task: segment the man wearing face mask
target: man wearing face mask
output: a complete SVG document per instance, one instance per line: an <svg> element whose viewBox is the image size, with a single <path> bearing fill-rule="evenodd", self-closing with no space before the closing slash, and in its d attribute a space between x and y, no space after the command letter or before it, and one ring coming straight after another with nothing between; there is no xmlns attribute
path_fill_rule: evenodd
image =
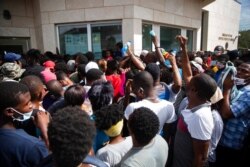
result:
<svg viewBox="0 0 250 167"><path fill-rule="evenodd" d="M250 74L250 60L241 64L237 69L237 74L235 79L230 75L227 76L224 82L223 87L223 93L224 99L222 100L222 104L220 112L223 119L226 120L224 126L224 130L221 139L217 148L217 166L249 166L244 162L244 158L248 157L249 160L249 156L244 152L247 147L246 142L247 144L247 138L250 128L250 86L249 82ZM239 90L236 96L232 100L231 96L232 89L236 83Z"/></svg>
<svg viewBox="0 0 250 167"><path fill-rule="evenodd" d="M213 70L215 73L215 78L214 78L217 83L219 79L221 75L221 74L225 68L226 66L226 64L229 60L229 56L225 54L222 54L224 55L219 55L221 56L217 57L216 65L213 69Z"/></svg>
<svg viewBox="0 0 250 167"><path fill-rule="evenodd" d="M25 85L15 82L10 82L6 81L0 83L0 141L0 162L1 166L7 167L11 167L15 166L20 167L29 167L37 165L41 159L48 155L48 151L44 143L40 140L27 134L23 129L16 129L13 122L22 122L28 120L32 116L33 107L30 100L31 98L29 90ZM37 122L41 126L41 120ZM38 115L42 115L46 113L40 113ZM46 126L43 127L46 129Z"/></svg>
<svg viewBox="0 0 250 167"><path fill-rule="evenodd" d="M224 49L223 46L219 45L218 45L214 48L214 52L215 56L220 56L224 53Z"/></svg>
<svg viewBox="0 0 250 167"><path fill-rule="evenodd" d="M214 51L211 57L211 61L210 65L211 69L214 69L212 70L216 73L218 70L217 66L216 68L217 58L219 58L224 52L224 48L222 46L218 45L214 48Z"/></svg>

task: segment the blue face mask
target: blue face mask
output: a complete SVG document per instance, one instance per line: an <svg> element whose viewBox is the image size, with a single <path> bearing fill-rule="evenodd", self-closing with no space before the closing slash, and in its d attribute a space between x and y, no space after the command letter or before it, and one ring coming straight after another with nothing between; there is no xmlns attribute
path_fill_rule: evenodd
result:
<svg viewBox="0 0 250 167"><path fill-rule="evenodd" d="M13 120L13 121L17 121L22 122L27 120L30 119L33 112L33 110L32 110L29 112L25 113L21 113L15 109L13 108L11 108L13 111L20 115L21 116L16 117L12 116Z"/></svg>

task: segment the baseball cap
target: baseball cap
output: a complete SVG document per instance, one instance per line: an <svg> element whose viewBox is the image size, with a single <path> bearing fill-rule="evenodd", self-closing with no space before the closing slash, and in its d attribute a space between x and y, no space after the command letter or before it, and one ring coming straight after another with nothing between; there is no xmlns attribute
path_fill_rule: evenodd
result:
<svg viewBox="0 0 250 167"><path fill-rule="evenodd" d="M4 61L7 62L13 62L21 59L21 55L19 54L14 53L10 52L8 54L7 52L4 56Z"/></svg>
<svg viewBox="0 0 250 167"><path fill-rule="evenodd" d="M55 63L53 61L49 60L43 63L43 65L44 67L54 69L55 65Z"/></svg>

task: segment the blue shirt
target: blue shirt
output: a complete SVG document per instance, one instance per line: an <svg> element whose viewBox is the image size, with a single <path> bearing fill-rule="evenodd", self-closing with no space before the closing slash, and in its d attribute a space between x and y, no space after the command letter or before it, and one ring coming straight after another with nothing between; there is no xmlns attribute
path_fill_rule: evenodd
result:
<svg viewBox="0 0 250 167"><path fill-rule="evenodd" d="M221 69L217 71L215 75L215 78L214 78L217 83L221 75L221 73L224 71Z"/></svg>
<svg viewBox="0 0 250 167"><path fill-rule="evenodd" d="M96 135L93 142L93 148L95 153L101 148L105 145L104 144L108 142L109 141L109 137L104 133L104 131L97 129L96 130ZM90 116L91 120L95 121L95 115L92 115Z"/></svg>
<svg viewBox="0 0 250 167"><path fill-rule="evenodd" d="M4 167L32 167L37 165L42 159L48 155L48 151L43 141L39 140L39 139L29 135L23 130L21 129L0 129L0 165Z"/></svg>
<svg viewBox="0 0 250 167"><path fill-rule="evenodd" d="M250 126L250 85L248 85L240 89L241 94L238 98L238 99L233 100L230 106L232 112L234 117L225 122L224 130L220 141L220 145L234 149L238 149L236 150L242 149L244 142L244 140L248 133L248 130Z"/></svg>

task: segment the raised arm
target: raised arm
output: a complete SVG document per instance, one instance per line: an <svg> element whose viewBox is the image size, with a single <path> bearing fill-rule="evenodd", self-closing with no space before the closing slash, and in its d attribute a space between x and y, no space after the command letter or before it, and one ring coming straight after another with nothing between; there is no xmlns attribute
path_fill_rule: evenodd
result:
<svg viewBox="0 0 250 167"><path fill-rule="evenodd" d="M143 71L145 68L144 64L135 56L131 50L131 48L129 45L128 48L127 52L130 58L133 63L138 69Z"/></svg>
<svg viewBox="0 0 250 167"><path fill-rule="evenodd" d="M156 36L152 36L152 41L155 47L155 50L157 58L160 62L161 65L165 67L167 67L165 63L165 60L163 56L160 48L160 44L157 36L155 35Z"/></svg>
<svg viewBox="0 0 250 167"><path fill-rule="evenodd" d="M41 136L45 143L48 148L49 148L49 144L47 131L49 122L50 122L50 118L51 118L49 113L47 112L39 111L34 118L34 124L35 124L37 128L39 128L41 132Z"/></svg>
<svg viewBox="0 0 250 167"><path fill-rule="evenodd" d="M190 63L187 51L187 45L186 47L187 42L187 38L184 37L179 35L178 37L177 35L177 40L179 41L181 49L182 49L182 68L184 80L186 84L190 84L189 83L192 78L192 72Z"/></svg>
<svg viewBox="0 0 250 167"><path fill-rule="evenodd" d="M125 68L125 66L130 59L130 58L131 57L127 56L122 60L121 60L119 64L119 68Z"/></svg>
<svg viewBox="0 0 250 167"><path fill-rule="evenodd" d="M174 56L170 54L170 57L169 55L168 59L170 62L172 66L173 74L173 79L174 83L172 87L172 91L176 94L180 91L182 85L182 81L180 73L177 66L175 56Z"/></svg>
<svg viewBox="0 0 250 167"><path fill-rule="evenodd" d="M221 103L221 107L220 111L219 111L223 119L228 119L232 117L233 115L233 114L230 107L230 96L231 90L234 84L234 82L231 77L231 75L228 75L224 81L223 86L223 98Z"/></svg>

